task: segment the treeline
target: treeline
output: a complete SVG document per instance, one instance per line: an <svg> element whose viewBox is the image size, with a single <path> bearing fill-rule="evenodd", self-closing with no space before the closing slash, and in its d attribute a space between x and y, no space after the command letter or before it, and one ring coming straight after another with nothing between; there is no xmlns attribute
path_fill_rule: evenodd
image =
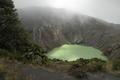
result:
<svg viewBox="0 0 120 80"><path fill-rule="evenodd" d="M42 61L42 62L46 60L43 60L43 58L46 58L43 53L44 53L44 50L36 44L32 42L32 39L30 39L30 34L25 30L20 21L18 17L18 13L17 15L16 10L15 8L12 0L0 0L0 56L3 57L3 56L5 57L14 58L20 60L25 60L23 59L30 61L31 61L35 60L39 58L39 62Z"/></svg>

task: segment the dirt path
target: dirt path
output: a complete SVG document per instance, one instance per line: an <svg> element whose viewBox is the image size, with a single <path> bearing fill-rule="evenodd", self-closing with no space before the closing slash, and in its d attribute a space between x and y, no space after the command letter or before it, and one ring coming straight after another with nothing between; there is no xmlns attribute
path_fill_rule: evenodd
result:
<svg viewBox="0 0 120 80"><path fill-rule="evenodd" d="M32 79L30 80L78 80L74 78L70 76L69 76L66 74L59 73L51 72L41 69L34 69L30 67L28 68L29 67L23 69L23 71L24 75L28 76Z"/></svg>
<svg viewBox="0 0 120 80"><path fill-rule="evenodd" d="M89 74L89 75L88 79L91 80L120 80L120 76L116 76L111 74L105 73L96 73L92 74Z"/></svg>
<svg viewBox="0 0 120 80"><path fill-rule="evenodd" d="M25 65L20 63L21 64L15 63L17 64L13 63L12 65L12 63L8 65L8 69L6 70L10 73L9 74L15 73L16 76L17 74L17 79L13 79L16 80L120 80L120 76L116 76L106 73L90 73L88 74L88 78L86 79L77 79L64 73L50 71L50 70L40 68L29 65ZM5 80L4 78L0 73L0 80ZM14 77L14 75L10 75L13 77Z"/></svg>
<svg viewBox="0 0 120 80"><path fill-rule="evenodd" d="M37 68L27 67L23 69L23 71L24 75L29 76L30 76L31 80L120 80L120 77L114 76L110 74L102 73L91 74L91 72L88 76L88 79L75 79L75 78L63 73L61 73L51 72L43 69Z"/></svg>

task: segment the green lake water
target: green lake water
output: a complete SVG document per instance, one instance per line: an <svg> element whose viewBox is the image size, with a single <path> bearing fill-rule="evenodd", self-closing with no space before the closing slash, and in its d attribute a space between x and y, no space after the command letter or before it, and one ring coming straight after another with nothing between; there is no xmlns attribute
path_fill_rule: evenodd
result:
<svg viewBox="0 0 120 80"><path fill-rule="evenodd" d="M92 47L85 46L79 45L70 45L66 44L62 46L54 49L47 54L48 58L52 59L56 58L57 59L70 61L74 61L81 58L86 59L99 58L97 59L107 60L107 59L100 50L96 49Z"/></svg>

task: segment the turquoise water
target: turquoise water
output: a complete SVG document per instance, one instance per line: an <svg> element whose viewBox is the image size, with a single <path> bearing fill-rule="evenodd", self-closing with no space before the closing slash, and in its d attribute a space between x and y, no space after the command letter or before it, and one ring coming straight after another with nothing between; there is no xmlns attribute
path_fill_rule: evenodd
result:
<svg viewBox="0 0 120 80"><path fill-rule="evenodd" d="M54 49L47 54L48 58L52 59L56 58L57 59L70 61L74 61L81 58L86 59L99 58L97 59L107 60L107 59L100 50L96 49L92 47L85 46L79 45L70 45L66 44L62 46Z"/></svg>

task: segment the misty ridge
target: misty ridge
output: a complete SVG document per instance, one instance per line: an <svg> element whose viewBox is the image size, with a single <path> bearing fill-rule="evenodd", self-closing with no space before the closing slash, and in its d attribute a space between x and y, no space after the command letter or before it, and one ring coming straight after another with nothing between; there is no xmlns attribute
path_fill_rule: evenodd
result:
<svg viewBox="0 0 120 80"><path fill-rule="evenodd" d="M31 8L18 9L18 12L21 20L25 27L26 27L28 31L32 32L33 37L34 41L38 43L47 50L50 50L61 45L66 44L74 43L75 44L82 44L80 43L90 46L92 46L99 49L103 51L107 51L107 49L112 49L113 45L114 47L120 44L120 36L119 38L120 32L120 25L107 22L106 22L103 20L102 20L88 16L85 15L72 12L63 9L59 9L47 7L29 7ZM119 57L119 49L115 49L116 50L111 52L113 53L108 53L108 55L113 57L114 56ZM116 51L118 50L118 52Z"/></svg>
<svg viewBox="0 0 120 80"><path fill-rule="evenodd" d="M118 5L119 1L113 0L110 1L96 0L91 1L87 0L43 0L45 1L39 0L30 1L26 0L0 0L0 80L68 80L120 80L120 33L119 14L118 16L120 6ZM105 14L110 13L107 15Z"/></svg>

